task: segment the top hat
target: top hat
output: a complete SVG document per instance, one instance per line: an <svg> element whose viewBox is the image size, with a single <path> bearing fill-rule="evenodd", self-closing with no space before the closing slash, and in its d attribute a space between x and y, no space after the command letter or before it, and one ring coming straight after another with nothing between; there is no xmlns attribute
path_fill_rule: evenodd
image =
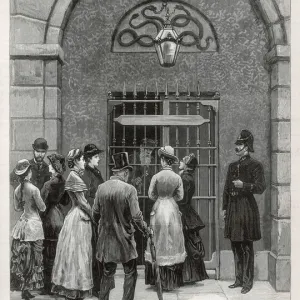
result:
<svg viewBox="0 0 300 300"><path fill-rule="evenodd" d="M28 169L31 166L28 160L26 159L21 159L23 160L19 160L16 166L14 171L16 175L20 176L26 173Z"/></svg>
<svg viewBox="0 0 300 300"><path fill-rule="evenodd" d="M37 138L34 142L34 144L32 144L33 149L37 151L46 151L48 150L48 146L47 141L43 138Z"/></svg>
<svg viewBox="0 0 300 300"><path fill-rule="evenodd" d="M66 169L65 163L65 159L62 155L56 154L52 154L46 157L49 159L50 163L57 173L62 174Z"/></svg>
<svg viewBox="0 0 300 300"><path fill-rule="evenodd" d="M84 155L87 156L91 157L97 154L104 152L103 150L98 149L96 145L94 144L87 144L84 148Z"/></svg>
<svg viewBox="0 0 300 300"><path fill-rule="evenodd" d="M187 167L193 169L193 171L196 167L198 163L197 159L194 154L195 153L192 153L187 156L183 157L182 161L184 162Z"/></svg>
<svg viewBox="0 0 300 300"><path fill-rule="evenodd" d="M178 158L174 155L174 148L170 146L163 146L165 147L161 147L158 151L158 156L160 157L162 156L173 159L176 161L174 162L178 162Z"/></svg>
<svg viewBox="0 0 300 300"><path fill-rule="evenodd" d="M113 166L112 171L120 171L126 168L132 170L133 168L133 167L129 165L128 154L127 152L119 152L114 154L113 153L112 157L114 164L114 168Z"/></svg>
<svg viewBox="0 0 300 300"><path fill-rule="evenodd" d="M144 148L148 148L153 150L156 146L156 145L155 141L151 139L146 138L142 140L140 144L140 146Z"/></svg>
<svg viewBox="0 0 300 300"><path fill-rule="evenodd" d="M253 144L254 140L254 138L251 132L247 130L242 130L240 134L235 143L237 145L242 145L242 144L248 147L249 152L254 152Z"/></svg>

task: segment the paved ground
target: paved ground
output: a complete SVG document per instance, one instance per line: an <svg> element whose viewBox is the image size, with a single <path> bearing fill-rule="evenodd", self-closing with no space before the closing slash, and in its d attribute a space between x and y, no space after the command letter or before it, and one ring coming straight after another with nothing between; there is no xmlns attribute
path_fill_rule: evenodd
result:
<svg viewBox="0 0 300 300"><path fill-rule="evenodd" d="M233 282L219 281L213 279L209 279L200 283L185 286L175 291L169 292L165 292L163 295L165 300L241 300L290 300L290 293L276 293L268 282L255 282L252 290L248 294L244 295L240 294L241 289L239 288L232 290L227 287ZM135 300L156 300L157 299L155 288L147 286L144 283L143 271L139 270L139 274L135 295ZM123 276L119 271L115 278L116 288L110 292L110 300L122 300ZM54 299L61 300L65 298L54 296L42 296L35 292L32 293L36 296L33 300L46 300ZM11 300L17 300L21 299L20 292L11 292ZM96 296L91 298L87 298L84 300L97 300Z"/></svg>

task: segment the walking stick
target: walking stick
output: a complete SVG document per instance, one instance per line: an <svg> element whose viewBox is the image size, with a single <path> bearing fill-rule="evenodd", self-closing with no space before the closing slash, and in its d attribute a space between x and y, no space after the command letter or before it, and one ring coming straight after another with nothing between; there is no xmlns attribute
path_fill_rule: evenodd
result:
<svg viewBox="0 0 300 300"><path fill-rule="evenodd" d="M159 300L163 300L162 286L161 283L160 272L159 267L156 260L156 251L155 246L153 240L153 231L151 228L149 233L150 243L150 249L152 260L152 271L154 275L155 273L155 279L157 291L158 298Z"/></svg>

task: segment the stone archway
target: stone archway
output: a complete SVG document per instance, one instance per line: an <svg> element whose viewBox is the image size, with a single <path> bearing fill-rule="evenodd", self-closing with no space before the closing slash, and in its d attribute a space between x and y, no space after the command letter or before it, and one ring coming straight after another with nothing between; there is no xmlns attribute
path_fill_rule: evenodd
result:
<svg viewBox="0 0 300 300"><path fill-rule="evenodd" d="M38 0L13 0L11 4L11 69L10 110L11 122L10 165L11 169L17 160L22 157L31 155L31 141L37 136L43 136L49 141L50 151L61 151L61 72L64 54L61 47L65 28L70 15L78 0L52 0L48 1ZM264 58L269 69L270 81L272 156L272 198L271 213L272 219L271 250L269 254L269 279L272 285L279 291L285 291L290 289L290 145L290 19L290 0L249 0L258 17L264 22L269 41L269 51Z"/></svg>

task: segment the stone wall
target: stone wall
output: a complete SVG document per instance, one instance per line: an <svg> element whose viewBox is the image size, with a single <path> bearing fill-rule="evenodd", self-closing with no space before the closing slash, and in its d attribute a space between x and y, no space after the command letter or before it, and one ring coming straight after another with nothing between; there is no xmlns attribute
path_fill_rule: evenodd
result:
<svg viewBox="0 0 300 300"><path fill-rule="evenodd" d="M51 151L62 151L61 110L62 65L64 53L61 47L67 23L78 0L11 0L11 69L10 113L11 121L11 129L10 133L11 143L10 165L12 169L18 159L32 156L31 144L37 136L44 136L49 142ZM271 106L271 136L265 131L265 143L271 145L271 161L270 176L272 184L271 197L271 210L272 228L269 241L264 245L260 244L258 248L270 250L268 265L270 282L278 290L289 290L290 284L290 138L290 80L289 76L290 12L290 0L248 0L256 12L258 19L263 21L268 39L268 53L265 58L265 64L261 60L260 67L264 65L268 67L270 76L269 85L269 98ZM80 5L93 7L97 5L99 10L103 9L96 0L81 0ZM125 11L134 2L127 1L118 1L118 12ZM202 65L195 57L195 74L203 74L203 66L209 69L210 65ZM104 27L108 17L116 18L111 12L114 11L114 1L109 1L107 15L103 23ZM230 22L232 16L239 18L239 13L225 18L222 13L215 17L224 22ZM227 146L224 150L224 157L228 154L226 162L234 158ZM129 76L135 72L139 65L133 67L129 66L125 73ZM208 6L210 1L188 1L196 5ZM247 127L252 124L253 118L249 113L249 118L245 120ZM239 29L249 28L247 23L239 23ZM180 68L188 68L189 64L184 59ZM122 54L119 58L122 64L126 65L126 59ZM263 145L256 153L267 153ZM157 61L154 55L149 63L156 65ZM12 212L11 223L15 222L17 216ZM168 78L170 74L166 73L165 77L159 76L159 81ZM204 86L210 86L210 81L206 78ZM260 143L264 139L264 135L258 135ZM242 103L243 93L236 105ZM265 166L268 170L268 162L263 158ZM225 129L225 135L229 136L229 129ZM84 15L89 20L94 15ZM232 65L224 65L226 71ZM214 19L214 10L209 17ZM198 75L188 79L196 80ZM246 1L236 1L244 5ZM221 21L218 29L222 30ZM264 211L268 214L269 207ZM262 33L262 41L265 39ZM145 81L146 77L140 79ZM106 85L105 81L100 83ZM216 88L213 83L211 87Z"/></svg>

